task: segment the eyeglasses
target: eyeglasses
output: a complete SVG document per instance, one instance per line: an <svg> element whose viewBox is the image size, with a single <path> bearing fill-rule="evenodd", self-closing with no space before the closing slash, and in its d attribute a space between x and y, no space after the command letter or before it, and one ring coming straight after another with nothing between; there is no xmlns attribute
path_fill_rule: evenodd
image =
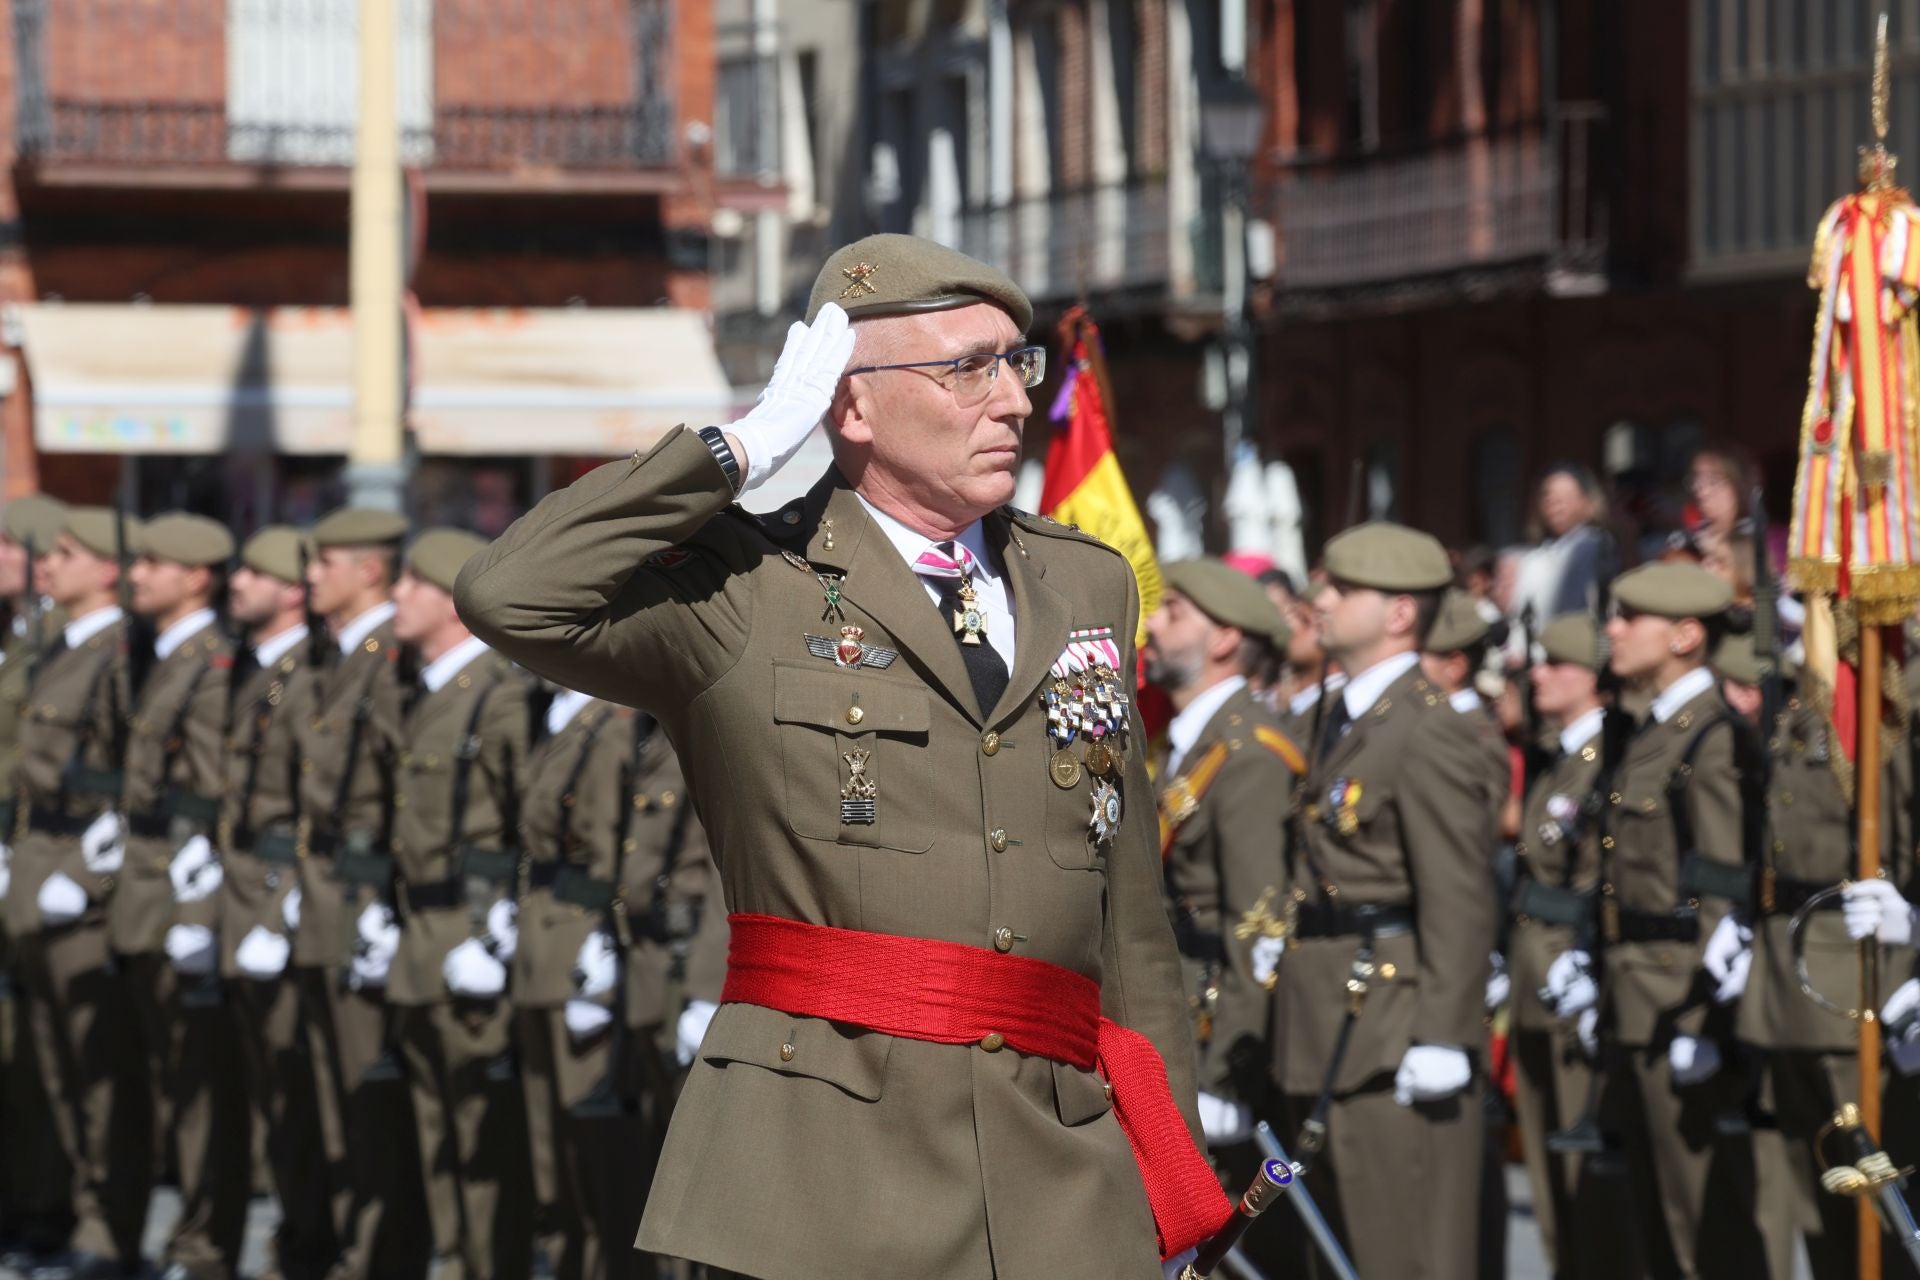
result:
<svg viewBox="0 0 1920 1280"><path fill-rule="evenodd" d="M967 406L981 402L990 393L1002 362L1010 366L1024 388L1034 388L1044 379L1046 368L1045 348L1036 345L998 353L979 353L948 360L864 366L848 370L847 375L899 369L931 369L945 371L926 375L946 383L958 405Z"/></svg>

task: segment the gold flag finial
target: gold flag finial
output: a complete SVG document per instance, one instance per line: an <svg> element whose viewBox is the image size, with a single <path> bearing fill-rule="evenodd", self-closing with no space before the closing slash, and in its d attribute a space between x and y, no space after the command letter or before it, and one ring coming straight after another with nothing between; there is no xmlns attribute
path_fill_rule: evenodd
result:
<svg viewBox="0 0 1920 1280"><path fill-rule="evenodd" d="M1893 188L1897 161L1885 146L1890 123L1891 74L1887 15L1882 11L1877 24L1871 86L1871 119L1875 140L1872 146L1859 148L1859 178L1865 192L1882 192Z"/></svg>

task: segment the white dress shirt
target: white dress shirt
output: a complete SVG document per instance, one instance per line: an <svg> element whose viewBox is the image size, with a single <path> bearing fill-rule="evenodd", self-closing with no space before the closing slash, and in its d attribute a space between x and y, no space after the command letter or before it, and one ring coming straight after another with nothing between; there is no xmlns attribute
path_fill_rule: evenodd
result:
<svg viewBox="0 0 1920 1280"><path fill-rule="evenodd" d="M1605 709L1596 707L1584 713L1562 729L1560 736L1561 751L1567 755L1575 754L1602 730L1604 723Z"/></svg>
<svg viewBox="0 0 1920 1280"><path fill-rule="evenodd" d="M1471 688L1466 688L1449 695L1449 703L1457 713L1468 714L1481 711L1484 705L1483 701L1477 691Z"/></svg>
<svg viewBox="0 0 1920 1280"><path fill-rule="evenodd" d="M201 608L178 620L159 633L154 642L154 651L157 658L162 661L166 660L184 643L216 620L216 615L211 608Z"/></svg>
<svg viewBox="0 0 1920 1280"><path fill-rule="evenodd" d="M470 664L488 651L488 646L478 636L469 637L431 662L421 673L421 680L429 692L437 692Z"/></svg>
<svg viewBox="0 0 1920 1280"><path fill-rule="evenodd" d="M1315 682L1294 695L1289 702L1289 711L1295 717L1303 716L1318 702L1322 692L1322 682ZM1347 684L1347 675L1343 672L1332 672L1325 678L1324 687L1326 693L1331 694L1339 692Z"/></svg>
<svg viewBox="0 0 1920 1280"><path fill-rule="evenodd" d="M1663 724L1690 702L1713 687L1715 678L1710 668L1700 667L1688 672L1659 692L1653 700L1650 709L1656 722Z"/></svg>
<svg viewBox="0 0 1920 1280"><path fill-rule="evenodd" d="M1170 750L1166 767L1166 777L1176 776L1184 757L1221 706L1247 683L1244 677L1235 674L1204 690L1185 708L1173 717L1167 726L1167 737Z"/></svg>
<svg viewBox="0 0 1920 1280"><path fill-rule="evenodd" d="M983 522L976 521L953 541L969 548L974 558L973 582L977 596L977 605L987 618L986 640L1011 670L1016 656L1014 607L1006 577L985 542ZM860 496L861 503L907 564L910 573L921 554L937 541L913 530ZM917 574L931 601L938 605L945 580Z"/></svg>
<svg viewBox="0 0 1920 1280"><path fill-rule="evenodd" d="M1355 721L1368 712L1392 684L1419 662L1418 652L1408 651L1384 659L1362 672L1352 675L1341 692L1351 721Z"/></svg>
<svg viewBox="0 0 1920 1280"><path fill-rule="evenodd" d="M553 699L549 706L546 719L548 736L556 736L593 700L591 695L572 690L562 690Z"/></svg>
<svg viewBox="0 0 1920 1280"><path fill-rule="evenodd" d="M338 642L341 654L351 654L371 632L394 616L396 608L392 601L384 601L362 613L342 627Z"/></svg>
<svg viewBox="0 0 1920 1280"><path fill-rule="evenodd" d="M309 627L304 623L298 623L254 645L254 657L262 668L271 667L295 646L309 637Z"/></svg>
<svg viewBox="0 0 1920 1280"><path fill-rule="evenodd" d="M62 630L69 649L76 649L123 617L123 610L117 605L109 605L69 621Z"/></svg>

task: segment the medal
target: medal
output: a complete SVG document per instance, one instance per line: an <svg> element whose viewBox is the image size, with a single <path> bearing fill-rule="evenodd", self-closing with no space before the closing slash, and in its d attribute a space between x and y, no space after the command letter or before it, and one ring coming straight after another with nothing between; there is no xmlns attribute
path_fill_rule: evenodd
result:
<svg viewBox="0 0 1920 1280"><path fill-rule="evenodd" d="M840 627L840 639L810 634L803 635L806 647L813 656L834 661L838 665L848 668L869 667L875 669L885 669L898 657L897 651L863 643L864 629L854 625Z"/></svg>
<svg viewBox="0 0 1920 1280"><path fill-rule="evenodd" d="M1062 747L1051 756L1049 770L1051 778L1055 785L1063 789L1071 789L1077 785L1081 776L1081 764L1067 747Z"/></svg>
<svg viewBox="0 0 1920 1280"><path fill-rule="evenodd" d="M864 634L863 629L853 624L841 627L840 639L836 647L836 659L841 666L858 667L864 659L864 650L861 640Z"/></svg>
<svg viewBox="0 0 1920 1280"><path fill-rule="evenodd" d="M1104 736L1092 742L1086 751L1085 764L1088 771L1098 776L1106 777L1112 773L1116 762L1115 753Z"/></svg>
<svg viewBox="0 0 1920 1280"><path fill-rule="evenodd" d="M978 646L986 629L986 618L978 606L977 594L970 576L960 578L956 593L961 607L954 613L954 629L963 645Z"/></svg>
<svg viewBox="0 0 1920 1280"><path fill-rule="evenodd" d="M857 749L842 755L850 770L849 780L841 790L841 825L872 825L876 817L877 784L865 772L872 753L867 749Z"/></svg>
<svg viewBox="0 0 1920 1280"><path fill-rule="evenodd" d="M1107 844L1117 831L1122 815L1122 802L1119 792L1110 782L1103 780L1095 784L1092 793L1092 814L1088 825L1096 843Z"/></svg>

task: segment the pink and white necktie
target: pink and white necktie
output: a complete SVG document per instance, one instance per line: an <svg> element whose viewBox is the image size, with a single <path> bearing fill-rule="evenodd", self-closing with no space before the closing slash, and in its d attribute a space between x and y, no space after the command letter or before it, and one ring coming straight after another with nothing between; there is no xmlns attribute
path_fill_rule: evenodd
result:
<svg viewBox="0 0 1920 1280"><path fill-rule="evenodd" d="M953 540L930 544L913 563L913 570L923 577L946 579L972 578L975 568L975 557L968 547Z"/></svg>

